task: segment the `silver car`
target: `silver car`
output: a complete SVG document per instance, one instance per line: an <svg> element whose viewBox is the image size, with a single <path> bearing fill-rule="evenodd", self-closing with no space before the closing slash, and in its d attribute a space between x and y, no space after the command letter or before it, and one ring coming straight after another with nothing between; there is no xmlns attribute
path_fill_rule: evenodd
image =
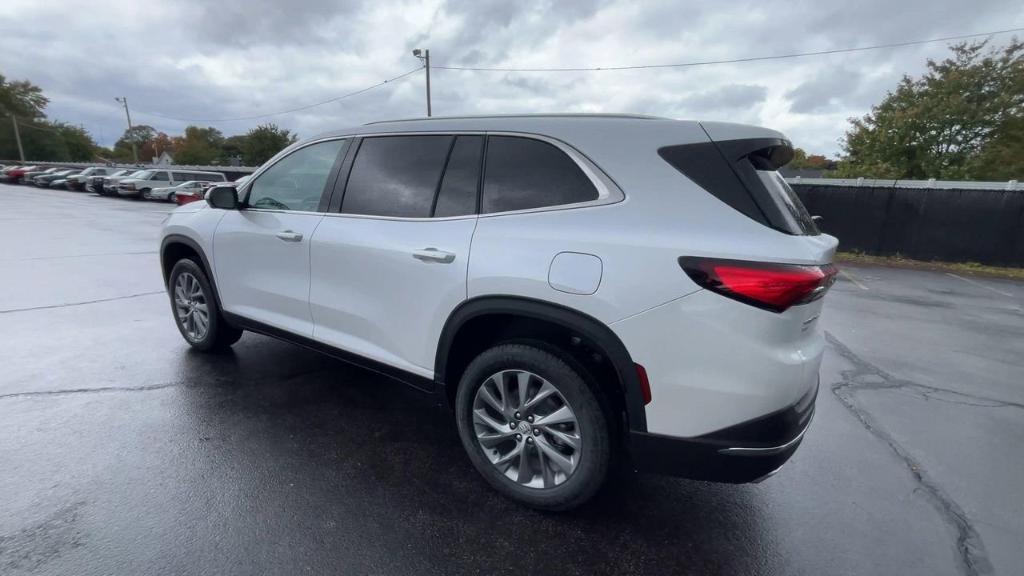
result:
<svg viewBox="0 0 1024 576"><path fill-rule="evenodd" d="M175 186L156 188L142 192L142 197L151 200L161 200L174 202L176 194L182 192L191 193L202 189L211 183L208 181L193 180L184 182Z"/></svg>

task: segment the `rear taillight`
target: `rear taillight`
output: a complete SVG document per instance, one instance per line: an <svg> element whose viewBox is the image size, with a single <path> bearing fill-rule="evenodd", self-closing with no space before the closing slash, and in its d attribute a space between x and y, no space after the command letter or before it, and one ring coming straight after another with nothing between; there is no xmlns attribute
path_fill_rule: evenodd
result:
<svg viewBox="0 0 1024 576"><path fill-rule="evenodd" d="M817 265L797 265L690 257L680 257L679 264L691 279L702 287L728 297L757 307L775 312L781 312L792 306L813 301L821 297L835 281L838 270L833 264Z"/></svg>

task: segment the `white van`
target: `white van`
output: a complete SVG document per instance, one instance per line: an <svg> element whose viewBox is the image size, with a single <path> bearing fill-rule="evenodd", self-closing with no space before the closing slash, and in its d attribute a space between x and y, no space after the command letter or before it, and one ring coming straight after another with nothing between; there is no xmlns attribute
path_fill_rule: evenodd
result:
<svg viewBox="0 0 1024 576"><path fill-rule="evenodd" d="M187 181L195 180L217 182L223 182L228 181L223 173L193 170L163 169L147 169L133 175L133 177L121 180L117 185L118 196L127 197L141 197L143 193L156 188L163 188L177 185Z"/></svg>

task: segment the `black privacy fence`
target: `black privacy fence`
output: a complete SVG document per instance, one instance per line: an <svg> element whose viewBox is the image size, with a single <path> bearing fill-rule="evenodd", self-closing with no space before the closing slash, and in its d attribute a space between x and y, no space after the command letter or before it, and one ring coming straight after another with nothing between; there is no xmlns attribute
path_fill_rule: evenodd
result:
<svg viewBox="0 0 1024 576"><path fill-rule="evenodd" d="M1024 185L1016 182L964 182L790 179L790 183L811 214L823 217L818 226L825 232L838 238L840 251L886 256L898 255L912 259L978 263L996 265L1024 266Z"/></svg>

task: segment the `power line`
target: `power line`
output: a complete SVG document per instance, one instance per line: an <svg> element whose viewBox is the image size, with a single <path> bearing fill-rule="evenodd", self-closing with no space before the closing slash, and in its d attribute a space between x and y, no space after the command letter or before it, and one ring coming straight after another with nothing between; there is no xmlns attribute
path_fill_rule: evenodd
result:
<svg viewBox="0 0 1024 576"><path fill-rule="evenodd" d="M55 134L62 135L62 132L56 129L45 127L40 126L32 123L27 123L19 119L16 119L17 124L23 127L29 128L41 131L50 132ZM8 115L3 115L4 118L11 117Z"/></svg>
<svg viewBox="0 0 1024 576"><path fill-rule="evenodd" d="M358 95L408 76L423 69L422 65L397 76L384 80L376 84L345 94L315 103L277 112L257 115L227 118L211 119L183 118L175 117L152 112L136 110L136 114L144 114L170 120L185 122L213 123L260 119L292 113L309 109L327 104Z"/></svg>
<svg viewBox="0 0 1024 576"><path fill-rule="evenodd" d="M881 44L876 45L796 53L717 60L698 61L679 63L618 66L591 67L541 68L527 68L475 67L432 65L434 69L469 71L504 72L567 72L612 71L666 68L677 68L784 59L811 56L866 51L966 39L1024 31L1024 27L1003 30L938 38Z"/></svg>

